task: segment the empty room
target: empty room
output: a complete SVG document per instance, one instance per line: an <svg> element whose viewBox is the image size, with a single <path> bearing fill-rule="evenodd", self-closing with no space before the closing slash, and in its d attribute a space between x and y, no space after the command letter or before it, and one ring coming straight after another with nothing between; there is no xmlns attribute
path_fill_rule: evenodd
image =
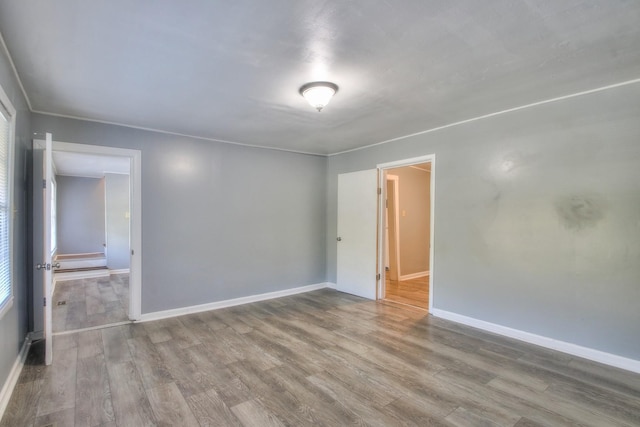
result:
<svg viewBox="0 0 640 427"><path fill-rule="evenodd" d="M409 1L160 1L0 0L0 426L428 426L639 426L640 419L640 3L620 0Z"/></svg>

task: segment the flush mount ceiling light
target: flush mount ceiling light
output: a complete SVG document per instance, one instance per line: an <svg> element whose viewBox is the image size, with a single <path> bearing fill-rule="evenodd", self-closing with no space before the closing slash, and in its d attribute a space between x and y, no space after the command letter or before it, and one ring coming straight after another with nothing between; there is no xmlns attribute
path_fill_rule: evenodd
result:
<svg viewBox="0 0 640 427"><path fill-rule="evenodd" d="M302 96L307 100L309 104L320 112L329 102L333 96L338 91L338 87L336 84L329 82L311 82L302 86L299 91Z"/></svg>

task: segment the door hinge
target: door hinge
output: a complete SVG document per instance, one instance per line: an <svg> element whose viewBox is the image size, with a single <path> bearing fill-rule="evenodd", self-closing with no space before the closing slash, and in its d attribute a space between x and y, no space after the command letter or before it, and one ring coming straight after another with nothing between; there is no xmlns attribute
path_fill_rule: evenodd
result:
<svg viewBox="0 0 640 427"><path fill-rule="evenodd" d="M46 307L46 297L43 297L43 306Z"/></svg>
<svg viewBox="0 0 640 427"><path fill-rule="evenodd" d="M381 274L377 274L376 276L376 280L380 280L381 278Z"/></svg>
<svg viewBox="0 0 640 427"><path fill-rule="evenodd" d="M377 189L377 194L380 195L382 194L382 189L380 188Z"/></svg>
<svg viewBox="0 0 640 427"><path fill-rule="evenodd" d="M131 254L133 257L134 253L134 250L131 250Z"/></svg>
<svg viewBox="0 0 640 427"><path fill-rule="evenodd" d="M42 188L45 189L46 189L46 179L43 179L42 182Z"/></svg>

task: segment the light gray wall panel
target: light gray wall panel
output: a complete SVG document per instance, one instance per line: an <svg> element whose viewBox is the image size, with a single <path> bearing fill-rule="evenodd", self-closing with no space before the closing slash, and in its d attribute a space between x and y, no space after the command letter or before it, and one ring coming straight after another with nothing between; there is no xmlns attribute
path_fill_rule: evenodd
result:
<svg viewBox="0 0 640 427"><path fill-rule="evenodd" d="M105 174L105 211L107 246L107 267L112 270L127 269L130 265L129 215L130 211L129 200L130 202L129 187L129 175L117 174Z"/></svg>
<svg viewBox="0 0 640 427"><path fill-rule="evenodd" d="M142 312L146 313L246 296L324 282L326 275L326 212L325 205L326 183L326 158L225 144L116 126L34 114L32 118L34 131L52 131L55 140L136 149L142 150Z"/></svg>
<svg viewBox="0 0 640 427"><path fill-rule="evenodd" d="M105 184L103 178L95 178L60 176L56 176L57 190L57 254L73 254L103 252L105 240Z"/></svg>
<svg viewBox="0 0 640 427"><path fill-rule="evenodd" d="M640 119L640 84L564 100L485 119L330 158L328 164L327 228L328 280L336 281L336 206L337 174L372 168L380 163L436 153L435 186L434 307L478 319L635 359L640 361L640 263Z"/></svg>
<svg viewBox="0 0 640 427"><path fill-rule="evenodd" d="M11 251L13 255L14 267L13 271L14 305L0 320L0 334L2 345L0 345L0 387L4 384L17 357L32 322L30 315L31 288L29 287L31 271L30 246L29 222L30 216L30 207L27 190L30 184L31 129L29 108L18 84L5 51L0 46L0 84L17 111L16 124L16 136L14 156L14 183L13 188L15 213L14 217L14 231L13 244Z"/></svg>

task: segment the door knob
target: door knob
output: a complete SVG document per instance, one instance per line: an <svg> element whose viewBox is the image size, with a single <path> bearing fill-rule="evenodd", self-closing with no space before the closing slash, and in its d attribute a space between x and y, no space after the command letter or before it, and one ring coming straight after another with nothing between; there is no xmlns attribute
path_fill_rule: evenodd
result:
<svg viewBox="0 0 640 427"><path fill-rule="evenodd" d="M36 269L39 270L50 270L51 268L51 264L43 263L40 263L36 264Z"/></svg>
<svg viewBox="0 0 640 427"><path fill-rule="evenodd" d="M342 240L341 237L337 237L337 241L341 241Z"/></svg>
<svg viewBox="0 0 640 427"><path fill-rule="evenodd" d="M60 264L61 263L57 262L53 264L52 267L55 268L60 268Z"/></svg>

